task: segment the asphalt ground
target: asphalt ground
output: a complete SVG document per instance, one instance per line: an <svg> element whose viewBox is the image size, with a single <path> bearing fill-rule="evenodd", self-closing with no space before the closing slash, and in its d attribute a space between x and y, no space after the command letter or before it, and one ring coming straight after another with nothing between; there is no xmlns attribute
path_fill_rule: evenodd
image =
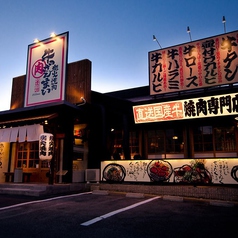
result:
<svg viewBox="0 0 238 238"><path fill-rule="evenodd" d="M52 237L85 237L96 238L107 237L128 238L132 237L141 238L154 237L158 238L163 237L196 237L237 237L238 206L225 202L194 199L166 196L141 196L141 194L109 193L101 191L77 194L71 194L59 196L40 198L34 198L22 196L0 195L0 237L8 238L21 237Z"/></svg>

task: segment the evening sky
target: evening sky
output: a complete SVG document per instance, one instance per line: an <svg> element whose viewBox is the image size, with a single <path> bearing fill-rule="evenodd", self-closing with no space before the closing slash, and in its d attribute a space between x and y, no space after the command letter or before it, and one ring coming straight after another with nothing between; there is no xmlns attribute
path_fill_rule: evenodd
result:
<svg viewBox="0 0 238 238"><path fill-rule="evenodd" d="M229 32L238 30L238 0L221 1L213 0L202 0L198 1L188 0L62 0L0 0L0 13L1 39L0 50L1 54L0 61L0 81L1 85L0 102L0 111L10 109L10 102L12 82L12 78L26 74L27 52L28 45L32 44L35 38L42 40L48 38L51 32L59 33L69 32L69 40L68 59L69 63L85 59L92 61L92 90L100 92L106 92L148 85L148 52L160 48L158 44L152 40L152 35L156 36L160 44L164 48L189 42L190 38L187 32L188 25L191 31L191 37L193 41ZM224 15L226 19L225 29L221 19Z"/></svg>

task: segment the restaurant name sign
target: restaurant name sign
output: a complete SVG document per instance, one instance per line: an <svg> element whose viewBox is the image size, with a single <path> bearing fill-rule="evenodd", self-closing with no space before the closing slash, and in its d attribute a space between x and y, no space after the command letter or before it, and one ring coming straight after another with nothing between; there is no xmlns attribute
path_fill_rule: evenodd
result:
<svg viewBox="0 0 238 238"><path fill-rule="evenodd" d="M68 40L68 32L59 35L28 46L28 57L26 77L25 100L25 107L34 106L49 103L56 102L64 100L65 94L65 86L66 68L67 62Z"/></svg>
<svg viewBox="0 0 238 238"><path fill-rule="evenodd" d="M230 84L238 82L238 37L238 31L237 31L217 36L172 47L149 52L149 73L150 95L161 94L208 87L226 84Z"/></svg>
<svg viewBox="0 0 238 238"><path fill-rule="evenodd" d="M220 95L207 97L195 98L190 98L192 99L174 101L158 103L141 105L133 106L133 110L134 118L135 123L143 123L164 121L175 120L191 119L207 117L234 115L238 115L238 93L234 93L232 94Z"/></svg>

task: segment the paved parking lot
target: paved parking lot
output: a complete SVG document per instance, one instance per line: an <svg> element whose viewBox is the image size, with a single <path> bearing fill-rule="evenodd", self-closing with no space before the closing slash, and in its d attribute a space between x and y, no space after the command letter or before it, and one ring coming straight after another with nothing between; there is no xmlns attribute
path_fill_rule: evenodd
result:
<svg viewBox="0 0 238 238"><path fill-rule="evenodd" d="M47 198L40 200L31 198L11 196L0 196L2 202L0 210L0 229L1 237L65 237L121 237L125 238L132 237L176 237L236 237L237 233L238 206L224 206L221 204L213 204L197 200L186 200L168 199L171 197L149 196L144 197L134 196L128 196L124 193L103 194L85 193L57 197ZM19 198L19 202L15 201Z"/></svg>

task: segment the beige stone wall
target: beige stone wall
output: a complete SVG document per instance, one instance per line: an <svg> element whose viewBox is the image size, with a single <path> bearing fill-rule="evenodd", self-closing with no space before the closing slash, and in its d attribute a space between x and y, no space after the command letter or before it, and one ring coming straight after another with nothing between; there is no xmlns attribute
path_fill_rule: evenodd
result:
<svg viewBox="0 0 238 238"><path fill-rule="evenodd" d="M6 182L5 181L4 171L5 172L7 172L8 164L9 155L10 143L2 142L0 142L0 183Z"/></svg>
<svg viewBox="0 0 238 238"><path fill-rule="evenodd" d="M219 186L204 186L182 185L162 185L164 184L158 185L144 185L140 184L136 185L129 184L123 183L125 184L115 184L104 183L97 185L98 189L111 191L122 192L140 193L156 195L165 196L169 195L170 196L175 196L191 198L207 199L220 200L229 201L233 201L238 202L238 191L237 187Z"/></svg>

